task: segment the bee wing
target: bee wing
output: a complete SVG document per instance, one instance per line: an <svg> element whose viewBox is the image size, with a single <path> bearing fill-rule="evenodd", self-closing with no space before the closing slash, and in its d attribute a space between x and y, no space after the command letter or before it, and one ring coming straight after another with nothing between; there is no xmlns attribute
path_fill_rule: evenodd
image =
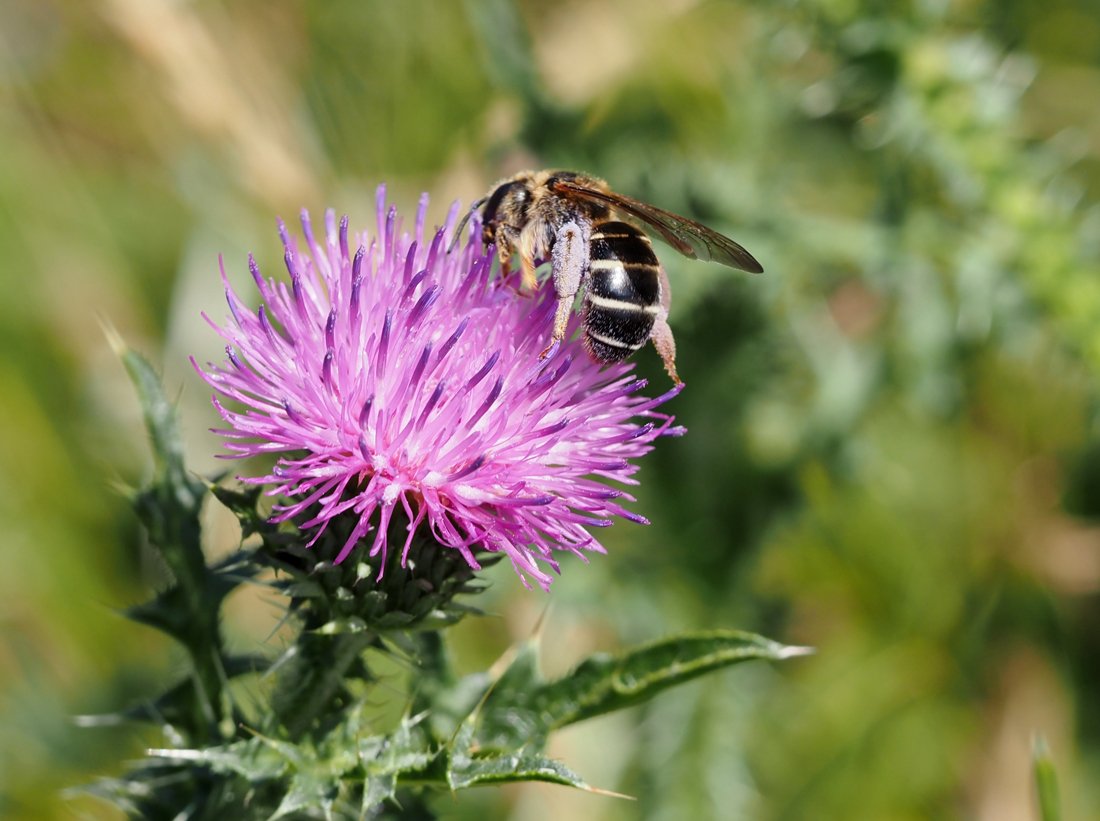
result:
<svg viewBox="0 0 1100 821"><path fill-rule="evenodd" d="M717 262L735 268L754 273L761 273L763 269L759 262L740 244L698 222L621 194L578 185L562 180L554 183L554 188L560 192L609 205L655 229L670 245L686 257Z"/></svg>

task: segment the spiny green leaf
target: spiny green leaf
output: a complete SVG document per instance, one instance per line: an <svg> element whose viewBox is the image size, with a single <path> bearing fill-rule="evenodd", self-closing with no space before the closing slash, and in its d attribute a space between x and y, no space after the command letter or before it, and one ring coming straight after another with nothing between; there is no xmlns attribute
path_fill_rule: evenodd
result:
<svg viewBox="0 0 1100 821"><path fill-rule="evenodd" d="M435 756L426 734L420 727L425 715L404 719L390 735L385 737L377 736L361 740L358 746L358 756L366 772L371 775L399 775L421 771L427 767Z"/></svg>
<svg viewBox="0 0 1100 821"><path fill-rule="evenodd" d="M541 682L535 662L536 644L532 639L517 648L515 659L493 687L477 717L479 742L489 748L512 750L525 746L541 749L550 731L576 722L647 701L668 688L730 665L756 659L778 660L808 653L807 648L785 646L754 634L738 631L710 631L671 637L615 656L600 653L585 660L566 676L551 682Z"/></svg>
<svg viewBox="0 0 1100 821"><path fill-rule="evenodd" d="M685 634L664 639L617 656L595 655L584 661L569 674L540 688L533 699L548 731L553 729L646 701L668 688L730 665L753 660L781 660L813 652L808 648L786 646L752 633L727 630Z"/></svg>
<svg viewBox="0 0 1100 821"><path fill-rule="evenodd" d="M147 360L116 337L112 341L139 396L146 427L152 441L154 457L156 461L158 475L173 474L180 476L185 474L182 438L180 434L176 408L165 396L159 376Z"/></svg>
<svg viewBox="0 0 1100 821"><path fill-rule="evenodd" d="M327 819L333 818L333 806L336 796L333 781L321 778L309 772L299 772L292 777L287 791L271 819L284 818L305 811L306 817L317 817L319 810L321 817Z"/></svg>
<svg viewBox="0 0 1100 821"><path fill-rule="evenodd" d="M153 759L146 765L132 770L123 778L103 779L74 791L94 795L115 804L131 818L178 818L185 807L187 817L198 819L230 818L239 821L268 818L280 798L276 781L254 782L235 774L218 774L208 768L192 766L187 763Z"/></svg>
<svg viewBox="0 0 1100 821"><path fill-rule="evenodd" d="M515 782L538 781L560 784L588 790L593 789L578 776L561 763L539 755L505 754L481 758L462 757L454 762L448 772L448 784L454 790L483 785Z"/></svg>
<svg viewBox="0 0 1100 821"><path fill-rule="evenodd" d="M361 817L369 817L369 813L395 796L397 783L397 776L391 772L381 774L369 774L365 781L361 811Z"/></svg>
<svg viewBox="0 0 1100 821"><path fill-rule="evenodd" d="M352 710L347 721L336 728L316 747L309 740L297 743L260 735L245 741L203 749L162 749L149 751L149 755L180 765L191 764L221 776L237 776L252 785L262 786L271 801L265 817L355 817L355 808L374 809L394 795L402 778L411 775L413 782L444 785L442 767L434 776L425 772L437 756L427 735L421 728L425 716L406 718L387 736L360 737L357 712ZM103 789L118 790L117 785L105 785Z"/></svg>
<svg viewBox="0 0 1100 821"><path fill-rule="evenodd" d="M184 644L188 644L188 633L194 628L187 605L189 600L189 594L177 584L172 584L150 600L124 609L121 614L131 620L164 632Z"/></svg>
<svg viewBox="0 0 1100 821"><path fill-rule="evenodd" d="M532 698L545 683L538 669L538 636L536 635L514 646L500 663L507 662L504 670L490 687L481 708L469 719L476 722L479 743L492 748L510 750L526 747L540 750L545 746L547 729Z"/></svg>
<svg viewBox="0 0 1100 821"><path fill-rule="evenodd" d="M253 782L280 778L294 765L300 763L297 756L288 756L286 750L277 748L257 738L231 744L199 749L187 748L152 749L146 752L150 756L178 762L187 762L204 766L217 773L239 775Z"/></svg>
<svg viewBox="0 0 1100 821"><path fill-rule="evenodd" d="M262 495L263 489L260 485L244 486L240 488L231 487L215 482L208 482L207 489L218 501L235 515L242 529L242 539L257 533L264 533L275 530L277 526L270 524L268 518L259 512L257 507Z"/></svg>
<svg viewBox="0 0 1100 821"><path fill-rule="evenodd" d="M201 649L209 643L209 636L200 631L207 628L203 621L195 619L191 608L194 593L177 582L167 587L149 601L133 606L122 611L127 618L162 631L188 647ZM241 561L239 555L229 558L218 567L208 569L202 576L204 583L202 595L206 608L217 612L228 595L250 577L255 576L259 569L256 565Z"/></svg>

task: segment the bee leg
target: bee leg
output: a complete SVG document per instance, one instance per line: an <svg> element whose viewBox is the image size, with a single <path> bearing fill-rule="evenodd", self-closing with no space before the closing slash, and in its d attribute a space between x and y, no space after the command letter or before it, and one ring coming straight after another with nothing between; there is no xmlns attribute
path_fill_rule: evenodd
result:
<svg viewBox="0 0 1100 821"><path fill-rule="evenodd" d="M670 286L665 268L660 265L658 274L660 290L660 303L661 309L656 318L650 337L658 353L661 357L667 372L676 385L682 384L675 367L675 357L676 349L673 334L667 319L670 307L671 299Z"/></svg>
<svg viewBox="0 0 1100 821"><path fill-rule="evenodd" d="M675 365L675 357L676 347L671 328L664 317L658 317L654 324L650 338L663 361L667 373L677 385L683 383L677 373Z"/></svg>
<svg viewBox="0 0 1100 821"><path fill-rule="evenodd" d="M519 239L519 234L506 226L502 225L496 229L493 239L502 274L506 277L511 271L511 260Z"/></svg>
<svg viewBox="0 0 1100 821"><path fill-rule="evenodd" d="M527 291L533 291L537 289L536 267L532 258L522 254L520 258L521 282L521 289Z"/></svg>
<svg viewBox="0 0 1100 821"><path fill-rule="evenodd" d="M535 260L539 250L538 245L538 230L536 224L528 224L517 236L516 248L520 258L521 282L521 289L531 292L537 289L536 265Z"/></svg>
<svg viewBox="0 0 1100 821"><path fill-rule="evenodd" d="M568 222L558 230L551 256L553 284L558 298L551 343L541 354L539 358L545 358L556 344L563 340L567 329L568 321L576 295L581 288L588 266L588 236L586 231L575 222Z"/></svg>
<svg viewBox="0 0 1100 821"><path fill-rule="evenodd" d="M552 335L550 344L540 354L539 359L545 359L550 353L564 338L568 324L568 320L573 308L574 295L567 295L559 298L556 310Z"/></svg>

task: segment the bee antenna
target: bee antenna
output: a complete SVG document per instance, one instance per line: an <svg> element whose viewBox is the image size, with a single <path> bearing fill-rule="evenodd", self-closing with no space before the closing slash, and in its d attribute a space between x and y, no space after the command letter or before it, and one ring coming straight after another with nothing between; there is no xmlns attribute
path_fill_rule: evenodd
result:
<svg viewBox="0 0 1100 821"><path fill-rule="evenodd" d="M466 226L471 218L474 212L483 206L490 197L487 195L473 202L457 226L454 232L452 241L448 249L448 253L454 250L460 239Z"/></svg>

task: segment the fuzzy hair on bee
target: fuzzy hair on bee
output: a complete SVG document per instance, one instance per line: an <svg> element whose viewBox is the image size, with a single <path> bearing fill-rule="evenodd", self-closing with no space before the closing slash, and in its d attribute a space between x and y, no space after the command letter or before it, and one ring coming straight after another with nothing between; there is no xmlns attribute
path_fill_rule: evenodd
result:
<svg viewBox="0 0 1100 821"><path fill-rule="evenodd" d="M680 382L675 366L675 342L667 320L670 303L669 280L652 249L652 242L641 226L653 230L681 254L755 273L763 272L760 263L738 243L693 220L612 191L604 180L577 171L526 171L498 182L485 196L475 202L456 231L456 240L472 213L481 210L482 240L486 245L495 244L502 269L511 271L512 259L518 256L522 282L527 290L537 287L537 266L549 260L553 285L558 301L549 346L541 353L544 358L564 337L577 294L582 292L584 344L590 355L599 362L622 361L651 340L673 382Z"/></svg>

